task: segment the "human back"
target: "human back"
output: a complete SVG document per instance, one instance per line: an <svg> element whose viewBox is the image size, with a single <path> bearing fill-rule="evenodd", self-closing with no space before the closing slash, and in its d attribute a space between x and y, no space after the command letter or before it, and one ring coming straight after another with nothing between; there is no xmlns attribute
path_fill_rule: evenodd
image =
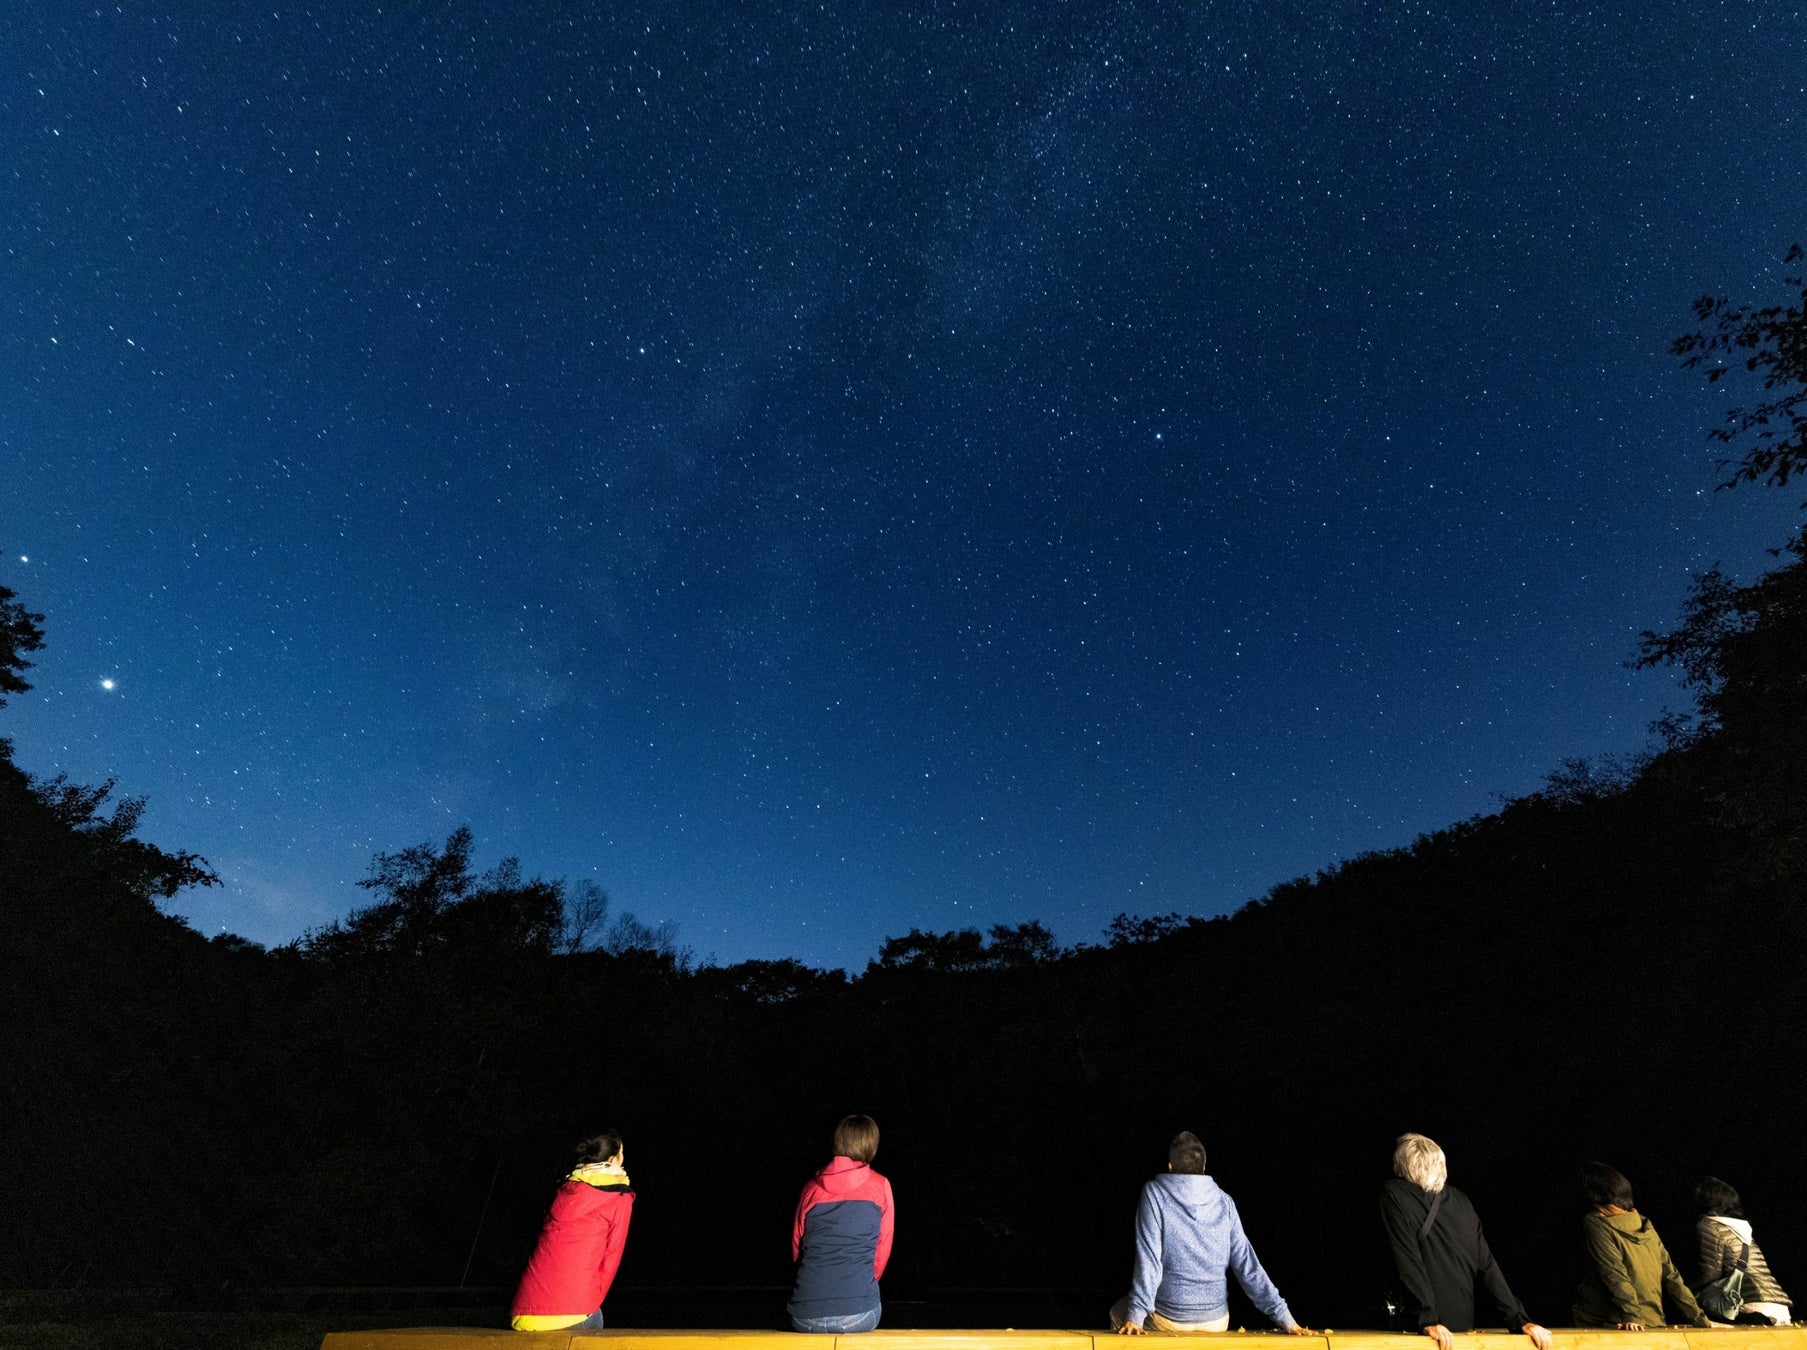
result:
<svg viewBox="0 0 1807 1350"><path fill-rule="evenodd" d="M833 1158L803 1186L792 1226L792 1255L797 1264L796 1279L787 1309L794 1330L826 1334L850 1334L875 1329L882 1311L879 1282L889 1258L894 1228L894 1203L889 1181L870 1166L878 1145L878 1126L867 1116L846 1116L835 1129Z"/></svg>
<svg viewBox="0 0 1807 1350"><path fill-rule="evenodd" d="M1637 1210L1629 1179L1603 1163L1588 1163L1582 1170L1582 1192L1589 1207L1581 1222L1585 1269L1572 1311L1575 1326L1641 1330L1666 1325L1665 1302L1674 1309L1677 1322L1695 1326L1709 1325L1689 1290L1680 1277L1653 1224Z"/></svg>
<svg viewBox="0 0 1807 1350"><path fill-rule="evenodd" d="M1381 1211L1397 1281L1395 1296L1404 1325L1433 1339L1441 1350L1451 1350L1453 1333L1471 1331L1476 1323L1476 1285L1485 1286L1505 1326L1522 1331L1536 1350L1551 1350L1549 1331L1532 1321L1510 1289L1484 1235L1477 1211L1464 1193L1448 1183L1448 1160L1441 1147L1426 1135L1410 1132L1397 1137L1393 1160L1394 1175L1382 1184Z"/></svg>
<svg viewBox="0 0 1807 1350"><path fill-rule="evenodd" d="M1422 1293L1411 1288L1413 1280L1404 1280L1406 1302L1423 1304L1416 1310L1420 1319L1412 1331L1439 1322L1453 1332L1471 1332L1477 1323L1475 1290L1478 1262L1480 1223L1473 1205L1459 1188L1446 1184L1437 1192L1426 1192L1411 1181L1396 1177L1383 1182L1382 1205L1390 1236L1398 1229L1403 1235L1395 1239L1395 1268L1403 1266L1398 1249L1408 1243L1417 1250L1424 1288ZM1442 1197L1434 1220L1430 1217L1430 1203L1439 1193ZM1509 1313L1504 1319L1507 1326L1518 1326Z"/></svg>
<svg viewBox="0 0 1807 1350"><path fill-rule="evenodd" d="M578 1143L576 1165L556 1190L534 1249L518 1285L511 1309L511 1324L515 1330L536 1331L603 1327L602 1306L620 1265L631 1220L634 1194L624 1167L624 1148L619 1132L609 1130Z"/></svg>
<svg viewBox="0 0 1807 1350"><path fill-rule="evenodd" d="M1192 1132L1180 1132L1169 1145L1167 1170L1144 1185L1138 1205L1135 1236L1136 1256L1130 1292L1110 1308L1110 1323L1119 1334L1140 1335L1151 1329L1166 1332L1220 1331L1228 1326L1227 1274L1233 1273L1253 1303L1283 1329L1303 1334L1251 1247L1233 1201L1205 1171L1205 1150Z"/></svg>
<svg viewBox="0 0 1807 1350"><path fill-rule="evenodd" d="M1721 1321L1732 1317L1744 1324L1792 1325L1792 1300L1771 1271L1736 1189L1718 1178L1709 1176L1696 1185L1694 1196L1699 1214L1697 1223L1698 1277L1691 1286L1707 1315ZM1735 1270L1740 1271L1740 1303L1734 1314L1708 1305L1712 1286L1721 1284Z"/></svg>
<svg viewBox="0 0 1807 1350"><path fill-rule="evenodd" d="M1167 1172L1146 1182L1143 1195L1160 1224L1162 1249L1161 1271L1153 1306L1173 1321L1194 1322L1228 1307L1228 1273L1238 1245L1245 1245L1240 1218L1232 1199L1210 1175Z"/></svg>

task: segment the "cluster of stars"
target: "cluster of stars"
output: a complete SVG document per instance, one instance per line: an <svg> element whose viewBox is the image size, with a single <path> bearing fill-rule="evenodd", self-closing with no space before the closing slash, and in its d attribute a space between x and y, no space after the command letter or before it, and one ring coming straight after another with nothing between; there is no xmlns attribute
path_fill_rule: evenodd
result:
<svg viewBox="0 0 1807 1350"><path fill-rule="evenodd" d="M0 353L0 455L17 465L0 519L50 634L32 694L0 712L24 766L148 794L153 838L209 857L228 884L182 901L200 924L279 942L356 904L362 858L472 825L481 847L552 875L598 875L626 907L678 923L708 913L719 954L859 965L888 932L1033 919L1089 940L1120 910L1222 911L1290 876L1489 808L1568 756L1631 748L1673 690L1624 678L1625 634L1667 621L1689 568L1762 559L1786 508L1693 491L1711 472L1698 393L1660 354L1696 290L1757 291L1807 208L1798 162L1799 92L1751 74L1807 42L1807 18L1531 12L1342 16L1123 2L1012 19L994 7L794 7L781 23L748 25L706 8L267 12L97 10L70 28L27 7L0 21L29 93L0 125L13 204L0 228L11 283ZM1767 132L1728 147L1723 107Z"/></svg>

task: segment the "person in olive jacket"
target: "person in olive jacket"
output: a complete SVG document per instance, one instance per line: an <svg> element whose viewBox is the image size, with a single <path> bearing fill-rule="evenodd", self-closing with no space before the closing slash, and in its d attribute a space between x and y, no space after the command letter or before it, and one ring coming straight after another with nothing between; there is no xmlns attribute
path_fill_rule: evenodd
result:
<svg viewBox="0 0 1807 1350"><path fill-rule="evenodd" d="M1551 1333L1531 1320L1510 1289L1488 1246L1477 1214L1467 1196L1447 1182L1447 1159L1440 1146L1422 1134L1408 1133L1398 1138L1393 1160L1395 1176L1384 1183L1381 1204L1407 1322L1433 1339L1441 1350L1453 1350L1453 1333L1474 1330L1476 1280L1484 1285L1507 1327L1524 1332L1536 1350L1551 1350Z"/></svg>
<svg viewBox="0 0 1807 1350"><path fill-rule="evenodd" d="M1576 1326L1640 1330L1665 1326L1664 1301L1666 1297L1681 1324L1704 1328L1709 1324L1649 1220L1637 1212L1630 1182L1617 1170L1598 1162L1585 1165L1581 1177L1584 1197L1591 1208L1582 1221L1582 1238L1588 1266L1572 1311Z"/></svg>

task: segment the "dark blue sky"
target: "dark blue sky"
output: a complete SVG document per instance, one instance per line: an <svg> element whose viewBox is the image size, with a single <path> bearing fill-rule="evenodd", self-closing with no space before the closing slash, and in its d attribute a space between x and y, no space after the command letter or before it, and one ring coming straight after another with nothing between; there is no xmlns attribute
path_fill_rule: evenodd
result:
<svg viewBox="0 0 1807 1350"><path fill-rule="evenodd" d="M1779 297L1779 256L1807 225L1807 19L1762 4L1401 4L395 5L14 5L0 21L0 580L48 618L35 689L0 712L23 767L148 793L147 836L207 856L226 884L176 902L198 927L280 943L349 909L372 855L473 826L481 860L597 882L643 919L675 921L698 955L862 965L887 934L1041 918L1065 941L1097 939L1113 913L1223 912L1284 879L1491 808L1569 756L1638 748L1674 686L1622 668L1640 630L1672 619L1691 573L1716 561L1749 575L1797 521L1789 494L1717 493L1705 432L1726 404L1666 354L1699 291Z"/></svg>

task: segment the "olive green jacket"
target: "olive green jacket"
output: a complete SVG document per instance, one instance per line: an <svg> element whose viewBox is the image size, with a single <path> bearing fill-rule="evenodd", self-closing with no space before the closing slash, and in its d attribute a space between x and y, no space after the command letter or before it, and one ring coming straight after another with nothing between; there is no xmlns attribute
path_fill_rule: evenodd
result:
<svg viewBox="0 0 1807 1350"><path fill-rule="evenodd" d="M1582 1280L1572 1312L1577 1327L1611 1327L1630 1322L1654 1329L1668 1324L1663 1308L1665 1294L1676 1313L1675 1323L1697 1326L1709 1325L1692 1294L1680 1277L1655 1228L1636 1210L1608 1216L1594 1211L1582 1219L1582 1237L1589 1270Z"/></svg>

